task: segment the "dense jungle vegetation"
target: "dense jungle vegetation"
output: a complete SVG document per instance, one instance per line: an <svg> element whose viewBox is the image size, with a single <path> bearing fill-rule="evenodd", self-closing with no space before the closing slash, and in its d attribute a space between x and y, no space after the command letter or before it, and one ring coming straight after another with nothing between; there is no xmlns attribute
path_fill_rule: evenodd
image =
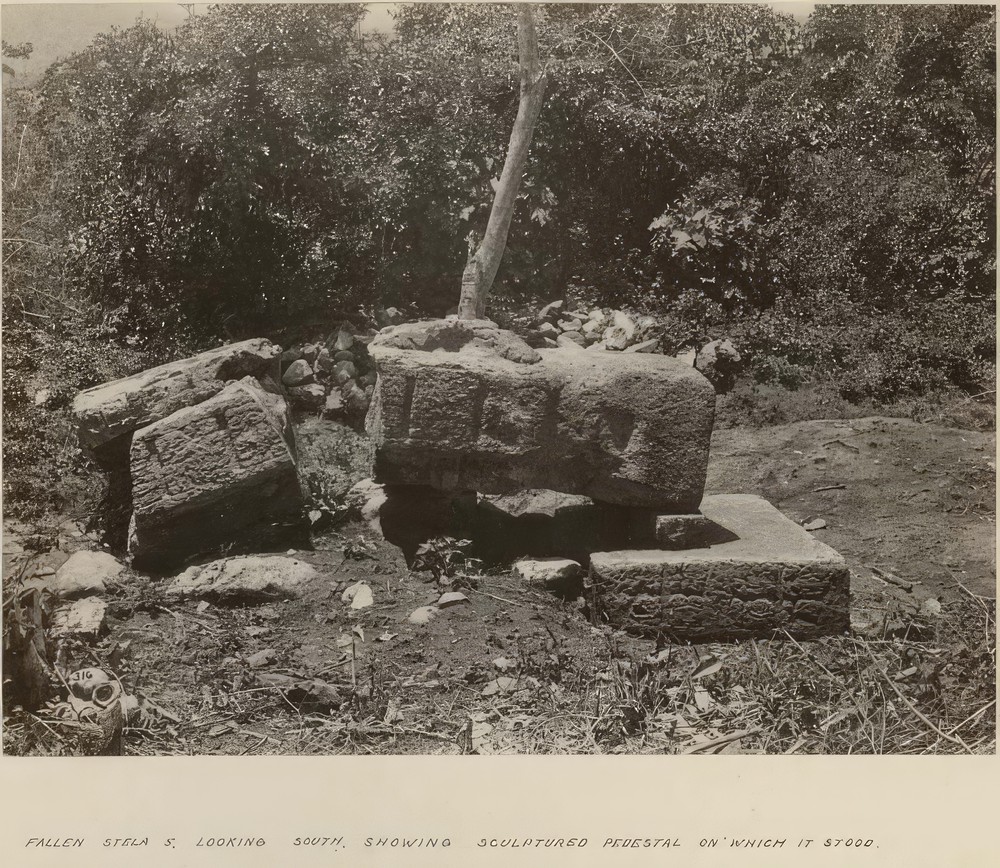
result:
<svg viewBox="0 0 1000 868"><path fill-rule="evenodd" d="M627 307L662 319L668 352L727 335L747 361L744 400L764 389L819 390L830 407L846 401L880 409L964 406L961 425L991 425L995 368L995 13L992 5L821 6L802 24L766 5L550 5L538 8L539 41L549 84L490 313L500 321L568 293L584 303ZM100 35L87 49L54 63L35 86L3 88L3 329L4 485L8 511L59 507L68 473L84 461L71 442L65 410L77 390L225 340L258 335L289 341L347 318L365 323L379 306L396 305L415 315L441 315L455 304L469 245L485 224L518 101L514 14L503 5L399 5L392 33L363 32L364 5L218 5L169 33L147 20ZM30 45L3 45L8 57L30 52Z"/></svg>

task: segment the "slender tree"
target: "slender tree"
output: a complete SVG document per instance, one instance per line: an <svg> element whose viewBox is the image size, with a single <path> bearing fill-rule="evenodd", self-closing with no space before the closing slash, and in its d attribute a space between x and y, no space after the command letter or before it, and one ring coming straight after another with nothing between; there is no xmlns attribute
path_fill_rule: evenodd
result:
<svg viewBox="0 0 1000 868"><path fill-rule="evenodd" d="M544 98L546 78L540 64L533 5L525 2L518 7L517 35L520 76L520 98L506 157L484 236L478 246L471 250L463 275L458 313L460 319L475 319L484 317L486 302L502 258L532 138Z"/></svg>

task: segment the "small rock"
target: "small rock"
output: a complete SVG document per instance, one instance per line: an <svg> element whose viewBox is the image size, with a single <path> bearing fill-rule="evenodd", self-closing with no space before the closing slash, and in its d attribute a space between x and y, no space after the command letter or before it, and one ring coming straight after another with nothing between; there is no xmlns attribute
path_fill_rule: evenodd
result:
<svg viewBox="0 0 1000 868"><path fill-rule="evenodd" d="M827 527L827 522L822 519L818 518L807 522L802 525L805 530L810 531L816 531Z"/></svg>
<svg viewBox="0 0 1000 868"><path fill-rule="evenodd" d="M693 348L689 348L680 352L675 355L675 358L687 365L694 366L698 352Z"/></svg>
<svg viewBox="0 0 1000 868"><path fill-rule="evenodd" d="M95 637L99 635L104 627L104 622L107 605L104 601L96 597L88 597L54 610L52 618L52 636L57 637L72 635Z"/></svg>
<svg viewBox="0 0 1000 868"><path fill-rule="evenodd" d="M467 596L460 592L447 592L442 595L437 602L436 606L440 609L444 609L453 606L469 602Z"/></svg>
<svg viewBox="0 0 1000 868"><path fill-rule="evenodd" d="M355 610L372 606L374 601L372 590L368 584L364 582L358 582L348 587L341 596L342 602L346 603L350 603L350 608Z"/></svg>
<svg viewBox="0 0 1000 868"><path fill-rule="evenodd" d="M516 667L515 662L505 657L498 657L491 662L493 666L501 671L507 671Z"/></svg>
<svg viewBox="0 0 1000 868"><path fill-rule="evenodd" d="M333 345L332 349L335 354L339 352L350 350L354 346L355 340L354 336L348 331L341 329L338 333Z"/></svg>
<svg viewBox="0 0 1000 868"><path fill-rule="evenodd" d="M331 373L333 366L333 359L328 349L324 346L320 350L315 361L315 370L322 373Z"/></svg>
<svg viewBox="0 0 1000 868"><path fill-rule="evenodd" d="M582 335L578 332L567 332L559 335L556 339L556 343L557 347L565 349L580 350L585 348L586 344Z"/></svg>
<svg viewBox="0 0 1000 868"><path fill-rule="evenodd" d="M554 339L560 334L559 330L553 323L545 322L538 327L537 332L544 337L548 337Z"/></svg>
<svg viewBox="0 0 1000 868"><path fill-rule="evenodd" d="M932 598L928 598L921 603L920 612L921 614L927 617L939 617L942 612L942 606L939 600Z"/></svg>
<svg viewBox="0 0 1000 868"><path fill-rule="evenodd" d="M550 318L555 318L561 311L565 304L564 300L556 300L546 305L539 311L538 320L546 320Z"/></svg>
<svg viewBox="0 0 1000 868"><path fill-rule="evenodd" d="M281 353L280 360L281 366L283 370L296 361L302 359L302 354L301 347L296 346L286 350Z"/></svg>
<svg viewBox="0 0 1000 868"><path fill-rule="evenodd" d="M440 611L437 606L423 606L413 611L409 616L407 620L412 624L421 625L428 623L438 615Z"/></svg>
<svg viewBox="0 0 1000 868"><path fill-rule="evenodd" d="M334 358L334 362L348 361L353 363L355 360L355 353L349 350L342 350L335 353Z"/></svg>
<svg viewBox="0 0 1000 868"><path fill-rule="evenodd" d="M357 376L357 369L353 362L349 361L339 361L334 364L333 375L334 381L339 385L343 385Z"/></svg>
<svg viewBox="0 0 1000 868"><path fill-rule="evenodd" d="M249 667L255 669L261 668L269 664L275 660L277 656L276 652L273 648L268 648L255 653L249 656L246 661Z"/></svg>
<svg viewBox="0 0 1000 868"><path fill-rule="evenodd" d="M587 350L594 351L604 351L609 349L608 344L603 340L590 344L587 348Z"/></svg>
<svg viewBox="0 0 1000 868"><path fill-rule="evenodd" d="M301 351L303 359L311 365L313 365L317 359L320 351L320 348L315 344L310 343L302 346Z"/></svg>
<svg viewBox="0 0 1000 868"><path fill-rule="evenodd" d="M390 307L376 312L376 321L380 328L384 328L389 326L398 325L404 321L404 315L397 307Z"/></svg>
<svg viewBox="0 0 1000 868"><path fill-rule="evenodd" d="M359 388L355 382L350 382L344 389L343 395L345 404L349 412L360 416L366 414L369 404L368 397L363 390Z"/></svg>
<svg viewBox="0 0 1000 868"><path fill-rule="evenodd" d="M372 369L358 377L358 382L359 386L366 389L370 386L375 386L377 379L377 372L373 369Z"/></svg>
<svg viewBox="0 0 1000 868"><path fill-rule="evenodd" d="M517 687L517 679L512 677L502 676L487 683L482 692L482 696L488 696L495 695L499 693L506 693L513 692Z"/></svg>
<svg viewBox="0 0 1000 868"><path fill-rule="evenodd" d="M735 346L728 340L716 340L707 344L698 351L694 365L716 388L717 392L724 392L730 390L734 385L736 376L741 367L742 359Z"/></svg>
<svg viewBox="0 0 1000 868"><path fill-rule="evenodd" d="M324 414L332 416L342 413L344 409L344 404L341 392L333 391L326 396L324 407Z"/></svg>
<svg viewBox="0 0 1000 868"><path fill-rule="evenodd" d="M558 341L548 337L543 337L541 343L541 348L554 349L559 347Z"/></svg>
<svg viewBox="0 0 1000 868"><path fill-rule="evenodd" d="M383 485L376 483L370 479L364 479L357 483L348 490L345 500L350 508L358 511L363 519L380 532L379 519L381 508L386 502L387 496Z"/></svg>
<svg viewBox="0 0 1000 868"><path fill-rule="evenodd" d="M290 364L282 377L282 382L287 386L298 386L303 385L311 381L313 377L313 371L308 362L300 358Z"/></svg>
<svg viewBox="0 0 1000 868"><path fill-rule="evenodd" d="M288 392L293 404L306 409L318 409L324 407L326 393L322 385L316 383L312 383L302 386L292 386L288 388Z"/></svg>
<svg viewBox="0 0 1000 868"><path fill-rule="evenodd" d="M210 607L210 605L207 601L203 601L199 602L196 608L196 613L201 614L205 613Z"/></svg>
<svg viewBox="0 0 1000 868"><path fill-rule="evenodd" d="M659 342L657 339L651 339L625 348L624 352L633 353L650 353L655 352Z"/></svg>
<svg viewBox="0 0 1000 868"><path fill-rule="evenodd" d="M34 394L33 401L35 407L42 407L48 403L52 396L51 390L47 389L41 389Z"/></svg>
<svg viewBox="0 0 1000 868"><path fill-rule="evenodd" d="M582 320L575 318L563 319L558 322L558 328L564 332L571 331L579 332L582 328L583 324Z"/></svg>
<svg viewBox="0 0 1000 868"><path fill-rule="evenodd" d="M577 562L572 560L559 558L548 558L544 559L527 559L516 562L513 566L513 572L516 577L530 584L542 586L546 588L561 588L579 578L581 573L581 565Z"/></svg>

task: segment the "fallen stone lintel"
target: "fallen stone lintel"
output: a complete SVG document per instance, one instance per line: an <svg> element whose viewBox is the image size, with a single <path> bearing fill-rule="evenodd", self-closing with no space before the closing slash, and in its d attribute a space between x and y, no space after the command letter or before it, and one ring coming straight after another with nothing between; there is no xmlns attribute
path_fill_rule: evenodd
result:
<svg viewBox="0 0 1000 868"><path fill-rule="evenodd" d="M249 377L277 376L280 348L265 339L251 339L217 348L201 354L146 370L131 376L94 387L77 394L73 404L73 414L81 444L107 467L117 466L118 459L127 457L127 443L124 449L114 447L114 442L140 428L160 420L185 407L197 404L217 394L231 381Z"/></svg>
<svg viewBox="0 0 1000 868"><path fill-rule="evenodd" d="M746 495L717 495L704 498L700 510L705 517L739 537L710 547L680 551L642 550L593 553L586 587L594 608L614 626L644 637L662 636L675 641L704 641L770 637L785 630L794 637L807 639L846 632L849 627L849 572L843 557L799 527L762 498Z"/></svg>

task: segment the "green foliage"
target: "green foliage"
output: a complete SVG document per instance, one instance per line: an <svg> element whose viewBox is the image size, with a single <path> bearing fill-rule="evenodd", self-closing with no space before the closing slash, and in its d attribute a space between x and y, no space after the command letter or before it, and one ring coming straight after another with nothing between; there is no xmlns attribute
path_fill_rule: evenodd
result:
<svg viewBox="0 0 1000 868"><path fill-rule="evenodd" d="M843 398L883 402L947 389L983 394L995 386L995 12L986 5L818 6L803 27L764 4L552 5L539 8L538 33L549 84L494 295L497 311L573 293L601 305L643 309L662 320L664 350L675 351L724 334L735 338L758 382L785 387L820 381ZM384 303L437 315L454 305L469 245L485 226L517 104L515 25L509 5L419 4L396 8L394 37L359 32L360 4L214 6L169 34L148 20L98 36L90 47L53 65L35 88L4 87L3 126L5 491L11 502L52 502L59 478L82 464L68 440L67 404L74 391L228 338L324 329L334 311L368 311ZM24 58L31 46L3 44L5 58Z"/></svg>

